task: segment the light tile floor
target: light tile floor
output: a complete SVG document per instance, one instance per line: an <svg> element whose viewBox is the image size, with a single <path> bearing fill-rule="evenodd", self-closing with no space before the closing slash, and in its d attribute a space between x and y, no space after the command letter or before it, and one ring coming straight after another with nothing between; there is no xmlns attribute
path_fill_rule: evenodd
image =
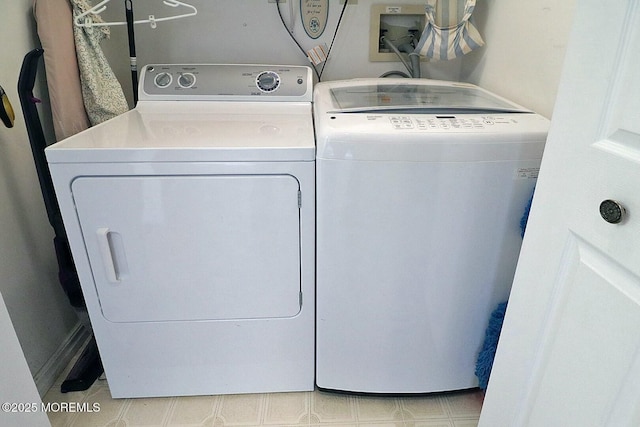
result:
<svg viewBox="0 0 640 427"><path fill-rule="evenodd" d="M311 392L181 397L129 399L111 399L107 382L101 378L88 391L60 394L60 384L66 375L65 371L42 400L46 403L52 403L54 408L63 402L92 405L98 402L100 411L94 412L49 411L48 415L53 427L77 427L104 426L114 427L137 426L301 426L327 426L340 427L353 426L370 427L404 426L427 427L469 427L477 425L484 395L479 390L411 397L373 397L315 391Z"/></svg>

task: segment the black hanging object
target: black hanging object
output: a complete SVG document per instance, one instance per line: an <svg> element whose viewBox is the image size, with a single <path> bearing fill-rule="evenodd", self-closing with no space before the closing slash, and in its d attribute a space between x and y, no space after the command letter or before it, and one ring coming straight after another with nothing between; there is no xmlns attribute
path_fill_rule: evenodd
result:
<svg viewBox="0 0 640 427"><path fill-rule="evenodd" d="M43 56L44 50L39 48L31 51L25 56L19 75L18 92L37 173L49 221L54 230L54 243L56 255L58 261L59 281L72 306L79 311L86 312L86 307L76 269L73 260L64 226L45 155L46 141L35 103L41 102L33 94L39 59ZM62 392L87 390L102 373L103 369L95 340L93 336L87 344L82 354L61 386Z"/></svg>
<svg viewBox="0 0 640 427"><path fill-rule="evenodd" d="M134 19L132 1L133 0L125 0L125 10L128 36L130 63L133 91L134 107L138 101L138 84L137 61L135 46Z"/></svg>

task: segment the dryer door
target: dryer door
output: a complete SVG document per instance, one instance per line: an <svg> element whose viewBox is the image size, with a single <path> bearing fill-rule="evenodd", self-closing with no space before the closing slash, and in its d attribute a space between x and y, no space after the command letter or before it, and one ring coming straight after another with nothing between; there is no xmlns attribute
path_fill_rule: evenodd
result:
<svg viewBox="0 0 640 427"><path fill-rule="evenodd" d="M111 322L131 322L271 318L295 316L300 310L300 249L298 196L299 182L292 175L213 175L209 176L142 176L80 177L72 182L72 191L101 306L103 316Z"/></svg>

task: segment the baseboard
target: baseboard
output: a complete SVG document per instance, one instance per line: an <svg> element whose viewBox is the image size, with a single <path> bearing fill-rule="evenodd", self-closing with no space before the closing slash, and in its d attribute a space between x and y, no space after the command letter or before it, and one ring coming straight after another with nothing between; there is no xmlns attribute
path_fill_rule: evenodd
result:
<svg viewBox="0 0 640 427"><path fill-rule="evenodd" d="M34 376L34 381L41 398L45 395L71 361L79 352L90 338L91 334L81 322L78 322L57 350Z"/></svg>

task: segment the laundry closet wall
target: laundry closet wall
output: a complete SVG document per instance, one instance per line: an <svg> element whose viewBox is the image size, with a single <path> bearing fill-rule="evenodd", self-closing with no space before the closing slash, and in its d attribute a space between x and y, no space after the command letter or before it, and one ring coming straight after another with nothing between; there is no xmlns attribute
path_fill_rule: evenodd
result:
<svg viewBox="0 0 640 427"><path fill-rule="evenodd" d="M464 60L460 78L464 81L472 82L523 105L551 119L551 117L575 6L577 0L537 0L533 1L515 0L477 0L477 5L474 15L475 21L485 40L486 44L479 55L468 55ZM591 60L598 61L595 53Z"/></svg>
<svg viewBox="0 0 640 427"><path fill-rule="evenodd" d="M290 38L279 19L275 3L270 3L266 0L185 0L199 9L197 16L184 19L158 23L156 30L145 24L135 25L138 66L153 63L254 63L304 65L310 64ZM359 77L376 77L387 71L396 70L407 72L400 62L369 62L370 6L375 3L394 4L425 4L424 0L391 0L386 2L367 0L350 0L344 15L340 29L333 46L322 80L332 80ZM295 16L293 28L296 37L306 50L322 43L330 44L343 5L337 0L330 0L328 23L322 36L315 40L306 35L299 17L299 0L286 0L280 7L286 22L290 22L290 5L292 1ZM104 49L125 89L126 95L130 94L126 27L112 27L112 39L103 44ZM423 77L453 80L459 79L462 60L456 60L422 65ZM150 14L160 17L169 8L163 7L161 0L134 1L134 12L137 19L147 19ZM112 1L102 16L108 20L124 21L124 7L121 1Z"/></svg>
<svg viewBox="0 0 640 427"><path fill-rule="evenodd" d="M534 1L478 0L473 19L486 42L486 46L454 61L422 62L423 77L439 79L468 81L479 84L550 117L552 110L575 0L538 0ZM136 42L139 67L151 63L274 63L303 65L308 63L286 33L279 20L275 4L264 0L190 0L198 10L198 16L161 23L154 30L148 25L136 25ZM350 0L322 80L331 80L359 77L374 77L391 70L405 70L400 62L369 62L368 57L371 4L425 4L425 0ZM295 18L294 33L306 50L322 42L329 44L342 6L338 0L330 0L328 24L323 35L315 41L306 35L299 19L299 0L287 0L280 5L285 21L289 22L290 2L293 2ZM126 27L112 27L112 39L104 44L104 48L129 98L131 93L127 50ZM136 19L146 19L151 13L160 18L167 9L160 0L134 1ZM124 21L123 2L112 1L103 15L106 19Z"/></svg>

